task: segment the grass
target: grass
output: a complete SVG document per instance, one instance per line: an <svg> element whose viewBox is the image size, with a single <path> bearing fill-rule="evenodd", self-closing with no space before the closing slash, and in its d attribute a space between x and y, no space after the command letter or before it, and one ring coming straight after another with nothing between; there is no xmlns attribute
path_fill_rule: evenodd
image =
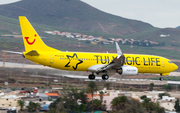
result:
<svg viewBox="0 0 180 113"><path fill-rule="evenodd" d="M123 53L127 53L142 54L157 55L165 57L172 59L180 59L180 52L178 52L170 50L159 49L155 47L149 47L137 46L133 46L133 48L130 48L130 45L120 45L120 47ZM110 49L115 49L115 45L111 46L113 45L103 45L103 49L104 47Z"/></svg>
<svg viewBox="0 0 180 113"><path fill-rule="evenodd" d="M180 77L173 76L169 76L167 77L163 77L163 80L176 81L180 81ZM149 78L152 80L159 80L159 77L154 77L156 78Z"/></svg>

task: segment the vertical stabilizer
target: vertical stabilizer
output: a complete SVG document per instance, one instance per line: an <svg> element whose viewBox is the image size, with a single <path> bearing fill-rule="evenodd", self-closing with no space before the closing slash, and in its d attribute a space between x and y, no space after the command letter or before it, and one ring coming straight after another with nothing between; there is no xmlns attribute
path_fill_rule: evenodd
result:
<svg viewBox="0 0 180 113"><path fill-rule="evenodd" d="M30 23L25 16L19 16L19 20L22 33L24 43L25 49L26 52L33 51L31 50L42 51L59 51L46 45L42 40L33 27Z"/></svg>

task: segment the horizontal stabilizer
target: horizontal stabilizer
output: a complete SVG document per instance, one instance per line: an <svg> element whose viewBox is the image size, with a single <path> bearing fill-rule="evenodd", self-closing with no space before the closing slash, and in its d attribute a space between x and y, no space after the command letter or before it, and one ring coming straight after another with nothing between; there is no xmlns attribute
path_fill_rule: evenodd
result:
<svg viewBox="0 0 180 113"><path fill-rule="evenodd" d="M24 53L20 52L11 51L1 50L4 52L17 54L21 54L22 55Z"/></svg>
<svg viewBox="0 0 180 113"><path fill-rule="evenodd" d="M40 54L35 50L33 50L29 52L24 55L38 56Z"/></svg>

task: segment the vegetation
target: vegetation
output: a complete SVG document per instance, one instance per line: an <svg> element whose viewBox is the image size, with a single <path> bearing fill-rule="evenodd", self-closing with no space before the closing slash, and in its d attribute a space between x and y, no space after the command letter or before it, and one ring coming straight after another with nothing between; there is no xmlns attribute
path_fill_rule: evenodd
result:
<svg viewBox="0 0 180 113"><path fill-rule="evenodd" d="M112 112L115 113L145 113L146 112L143 107L141 103L138 101L133 99L131 100L127 100L127 104L125 104L126 108L123 110L121 110L117 112Z"/></svg>
<svg viewBox="0 0 180 113"><path fill-rule="evenodd" d="M149 110L149 108L150 100L151 99L147 98L142 99L144 100L142 104L144 108L145 106L147 113Z"/></svg>
<svg viewBox="0 0 180 113"><path fill-rule="evenodd" d="M173 88L173 86L169 84L165 84L164 83L163 88L167 90L165 91L171 91Z"/></svg>
<svg viewBox="0 0 180 113"><path fill-rule="evenodd" d="M178 85L178 90L180 90L180 85Z"/></svg>
<svg viewBox="0 0 180 113"><path fill-rule="evenodd" d="M176 81L180 81L180 77L178 76L169 76L167 77L163 77L163 80ZM159 77L154 77L156 78L151 78L151 80L159 80Z"/></svg>
<svg viewBox="0 0 180 113"><path fill-rule="evenodd" d="M78 90L78 89L71 86L67 88L63 88L62 94L62 98L58 98L57 100L50 104L48 113L66 113L72 111L79 113L81 112L98 111L106 111L106 106L107 105L103 104L103 99L97 100L99 99L94 99L93 101L87 100L87 96L86 93L90 91L86 90L88 91L82 90ZM153 113L165 113L165 109L161 107L160 106L158 102L156 103L151 102L149 98L148 99L146 95L141 96L141 98L142 100L143 98L143 103L141 103L138 101L133 99L129 99L125 96L122 96L116 97L111 101L111 105L112 111L109 112L112 113L146 113L144 112ZM86 89L91 89L91 93L97 91L92 89L97 89L96 83L91 81L87 86L89 87ZM104 93L100 92L100 96L101 95Z"/></svg>
<svg viewBox="0 0 180 113"><path fill-rule="evenodd" d="M16 79L12 78L8 78L8 81L11 82L16 82Z"/></svg>
<svg viewBox="0 0 180 113"><path fill-rule="evenodd" d="M134 20L131 20L105 13L81 1L73 0L56 0L50 1L38 0L32 1L25 0L12 4L4 5L4 7L0 7L0 15L7 16L12 18L16 18L20 15L23 15L28 17L32 22L44 24L45 22L47 25L56 26L60 26L64 28L82 30L82 31L101 32L105 34L109 33L122 35L123 34L132 34L140 32L150 31L158 28L156 28L149 24L142 22ZM4 12L5 9L8 13ZM27 10L22 10L22 9L26 9ZM42 5L37 5L40 4Z"/></svg>
<svg viewBox="0 0 180 113"><path fill-rule="evenodd" d="M46 86L50 86L52 84L49 82L44 85Z"/></svg>
<svg viewBox="0 0 180 113"><path fill-rule="evenodd" d="M50 108L48 111L48 113L60 113L60 112L55 112L57 111L53 108ZM62 112L61 113L65 113L66 112Z"/></svg>
<svg viewBox="0 0 180 113"><path fill-rule="evenodd" d="M97 99L94 100L90 102L93 102L93 109L99 111L105 111L106 109L106 105L101 103L103 102L102 101Z"/></svg>
<svg viewBox="0 0 180 113"><path fill-rule="evenodd" d="M35 103L31 101L30 101L28 106L26 106L29 112L36 112L37 109L41 109L39 108L41 107L39 103Z"/></svg>
<svg viewBox="0 0 180 113"><path fill-rule="evenodd" d="M104 85L104 88L105 86L107 90L109 90L111 83L110 82L106 82Z"/></svg>
<svg viewBox="0 0 180 113"><path fill-rule="evenodd" d="M144 95L140 97L143 101L144 99L148 97L145 95Z"/></svg>
<svg viewBox="0 0 180 113"><path fill-rule="evenodd" d="M43 37L49 37L42 40L48 45L57 49L63 50L64 51L68 50L75 51L92 51L91 47L92 48L96 48L97 51L102 51L101 48L106 49L106 51L115 50L115 46L113 45L101 45L101 47L98 45L87 44L87 43L82 41L81 44L84 45L89 46L85 48L77 48L71 47L71 45L76 44L78 44L78 40L72 39L68 39L61 36L54 36L45 34L43 31L50 30L58 30L62 32L64 31L68 32L72 32L76 33L76 32L87 35L100 36L104 37L102 38L107 38L111 37L116 38L132 38L132 36L125 36L114 35L102 33L89 32L70 30L58 27L53 27L48 25L33 23L32 24L38 33ZM128 45L120 45L123 52L124 51L125 51L129 53L148 54L158 55L173 59L179 59L180 54L179 52L175 52L171 50L161 48L157 47L142 47L134 46L133 49L128 49L131 47ZM0 15L0 23L5 23L4 25L0 26L0 34L12 34L12 32L16 32L20 34L20 32L19 23L17 19L14 19L6 17ZM14 38L9 38L1 37L0 35L0 50L7 49L11 50L22 51L24 50L23 43L22 39ZM1 29L3 29L2 33L1 30ZM175 79L173 80L177 80L179 79ZM136 36L138 34L137 32ZM172 41L167 41L170 42Z"/></svg>
<svg viewBox="0 0 180 113"><path fill-rule="evenodd" d="M99 92L100 100L103 101L104 92L102 91Z"/></svg>
<svg viewBox="0 0 180 113"><path fill-rule="evenodd" d="M178 98L175 102L175 107L174 105L175 111L179 113L180 111L179 99Z"/></svg>
<svg viewBox="0 0 180 113"><path fill-rule="evenodd" d="M51 113L55 113L66 112L70 109L64 107L63 100L64 99L58 98L57 100L50 104L49 109L51 109L47 112Z"/></svg>
<svg viewBox="0 0 180 113"><path fill-rule="evenodd" d="M150 87L149 90L152 91L154 86L154 83L150 83Z"/></svg>
<svg viewBox="0 0 180 113"><path fill-rule="evenodd" d="M158 97L159 96L162 100L162 96L169 96L170 98L170 94L168 93L159 93Z"/></svg>
<svg viewBox="0 0 180 113"><path fill-rule="evenodd" d="M23 100L18 100L17 103L18 106L20 106L20 110L22 111L24 106L25 106L25 101Z"/></svg>
<svg viewBox="0 0 180 113"><path fill-rule="evenodd" d="M112 111L111 113L144 113L145 111L142 105L139 101L132 99L128 100L126 96L119 96L121 97L116 97L111 101L111 105Z"/></svg>
<svg viewBox="0 0 180 113"><path fill-rule="evenodd" d="M142 102L143 107L145 107L147 112L151 112L149 113L153 112L158 113L165 113L165 108L161 107L160 106L158 102L154 103L155 102L150 102L150 99L148 98L143 98L143 104Z"/></svg>
<svg viewBox="0 0 180 113"><path fill-rule="evenodd" d="M62 97L64 98L59 98L55 101L52 103L51 103L49 107L51 112L59 113L63 112L72 111L76 112L80 113L78 112L83 112L95 110L95 111L98 110L102 110L100 111L106 110L106 106L102 104L102 101L96 99L92 101L88 101L87 99L87 95L85 93L87 92L84 90L78 90L78 89L71 86L68 88L64 88L62 93ZM90 87L91 91L95 91L95 90L97 87L95 83L94 82L90 82L88 85L88 87L89 85L88 90Z"/></svg>
<svg viewBox="0 0 180 113"><path fill-rule="evenodd" d="M98 88L96 84L94 84L96 83L92 81L90 82L89 83L87 88L87 92L90 93L91 93L92 99L92 109L93 111L91 112L94 112L94 107L93 104L94 106L93 101L94 99L93 98L94 92L98 91Z"/></svg>
<svg viewBox="0 0 180 113"><path fill-rule="evenodd" d="M162 46L166 46L166 48L157 47L140 47L134 46L134 49L130 49L129 45L121 45L123 51L130 53L150 54L163 56L168 58L179 59L180 52L173 52L178 48L179 34L179 30L171 29L161 29L155 28L149 24L137 21L126 19L108 14L101 11L97 10L86 4L80 1L66 0L58 0L42 2L43 0L33 1L24 0L17 3L5 5L2 7L0 7L0 35L5 34L11 34L14 32L21 34L21 33L17 16L22 15L27 16L30 21L36 23L32 23L37 32L44 37L52 37L50 38L45 38L46 42L47 40L47 45L51 45L56 48L63 50L71 49L72 52L75 48L64 46L67 45L68 41L70 42L70 46L73 42L77 43L79 42L74 40L68 39L64 39L60 36L51 36L42 32L48 30L57 30L61 32L69 32L80 33L86 35L92 35L97 37L101 36L104 38L111 38L109 37L118 38L124 38L122 39L128 38L128 39L132 38L138 40L149 40L157 42ZM23 44L22 39L6 38L0 36L0 49L23 50ZM106 45L101 47L109 50L114 49L114 45ZM89 46L90 47L83 48L83 51L88 51L95 45L86 44ZM170 37L165 37L163 38L158 35L165 33L170 34ZM174 51L166 49L169 47L173 47ZM37 4L44 3L39 6L37 8ZM79 47L77 51L82 51ZM23 8L27 9L22 11L22 7ZM50 8L50 5L55 6ZM99 48L99 45L97 45L96 48ZM8 13L4 12L5 9ZM32 5L26 5L30 3ZM165 39L167 41L161 41ZM86 45L85 41L83 43L85 45ZM65 43L63 46L62 43Z"/></svg>
<svg viewBox="0 0 180 113"><path fill-rule="evenodd" d="M113 111L116 111L123 110L127 107L125 105L127 102L127 97L125 96L121 96L119 97L115 97L111 102L111 107Z"/></svg>

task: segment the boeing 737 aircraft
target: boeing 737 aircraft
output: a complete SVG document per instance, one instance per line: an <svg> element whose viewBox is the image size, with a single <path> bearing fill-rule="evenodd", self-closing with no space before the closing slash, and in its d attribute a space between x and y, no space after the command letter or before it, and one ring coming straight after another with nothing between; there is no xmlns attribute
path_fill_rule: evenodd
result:
<svg viewBox="0 0 180 113"><path fill-rule="evenodd" d="M171 72L179 68L178 67L178 66L173 63L168 59L163 57L150 55L130 54L123 54L117 42L116 43L117 54L108 53L104 53L72 52L66 52L55 49L50 47L45 44L37 33L29 22L26 17L20 15L19 19L25 48L25 52L21 53L22 52L4 51L13 53L22 54L24 58L25 58L34 62L37 64L41 64L47 66L59 69L75 71L87 71L92 73L89 75L89 79L95 79L95 75L99 75L100 73L102 74L102 78L103 80L107 80L109 78L108 74L113 72L114 73L118 73L121 75L136 75L139 73L145 73L160 74L161 76L167 75ZM163 80L162 76L161 78L160 76L160 80Z"/></svg>

